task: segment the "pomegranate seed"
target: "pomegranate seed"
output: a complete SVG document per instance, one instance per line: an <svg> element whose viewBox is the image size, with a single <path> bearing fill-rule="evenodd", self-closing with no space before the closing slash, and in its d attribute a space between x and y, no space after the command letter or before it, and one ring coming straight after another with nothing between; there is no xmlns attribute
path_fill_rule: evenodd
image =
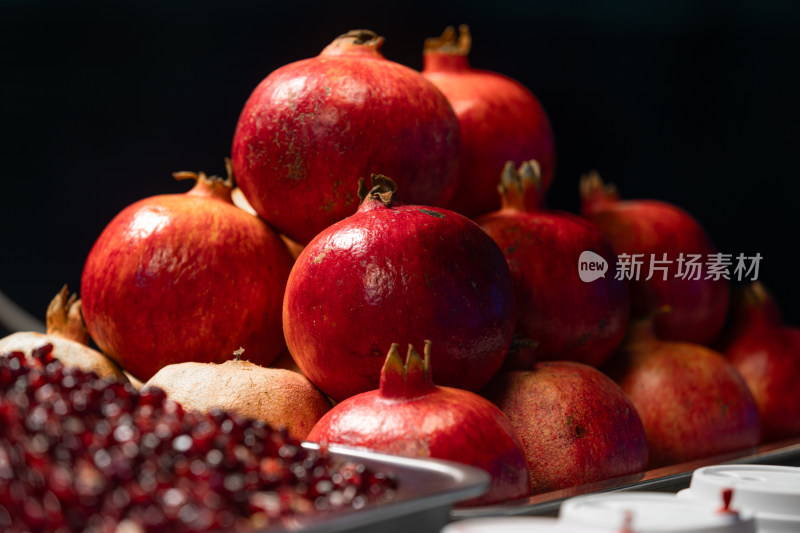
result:
<svg viewBox="0 0 800 533"><path fill-rule="evenodd" d="M109 380L63 365L52 356L52 348L45 344L26 359L19 351L0 355L0 530L66 533L89 530L127 532L159 531L180 532L232 529L239 531L275 524L294 515L352 508L391 497L396 482L382 473L369 471L364 465L334 461L326 451L307 450L281 430L218 409L207 415L187 411L156 388L140 394L128 384Z"/></svg>

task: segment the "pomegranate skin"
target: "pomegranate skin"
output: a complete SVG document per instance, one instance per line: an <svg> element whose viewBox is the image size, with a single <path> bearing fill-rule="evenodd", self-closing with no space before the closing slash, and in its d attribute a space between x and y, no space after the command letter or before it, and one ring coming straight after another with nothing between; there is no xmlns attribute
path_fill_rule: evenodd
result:
<svg viewBox="0 0 800 533"><path fill-rule="evenodd" d="M396 341L419 345L428 337L437 347L435 362L440 384L474 391L485 385L501 366L511 343L515 319L513 288L507 263L496 243L472 221L450 210L389 202L388 206L378 199L378 185L370 192L355 214L327 228L303 249L290 274L284 299L283 318L285 338L290 351L304 375L337 402L355 394L376 389L383 361L382 347Z"/></svg>
<svg viewBox="0 0 800 533"><path fill-rule="evenodd" d="M615 382L597 369L580 363L567 361L539 362L528 370L500 371L480 393L500 408L509 419L524 448L531 477L532 495L645 471L648 463L648 446L643 424L632 402Z"/></svg>
<svg viewBox="0 0 800 533"><path fill-rule="evenodd" d="M785 324L776 302L761 282L755 281L736 289L732 303L732 320L720 348L729 361L740 373L750 389L758 406L762 424L762 442L772 442L800 435L800 364L800 329Z"/></svg>
<svg viewBox="0 0 800 533"><path fill-rule="evenodd" d="M542 169L542 188L546 191L553 178L556 160L554 135L546 112L534 94L519 82L501 74L471 67L468 60L469 44L468 29L462 25L460 41L455 43L455 36L450 27L440 39L428 39L423 55L423 75L435 85L448 99L458 118L461 130L462 146L459 185L447 207L471 218L499 209L500 201L496 193L497 175L509 159L517 164L532 158L538 160Z"/></svg>
<svg viewBox="0 0 800 533"><path fill-rule="evenodd" d="M677 206L656 200L636 200L620 201L613 187L604 185L596 173L584 176L581 183L582 215L599 228L617 254L643 254L641 272L638 280L629 280L631 308L631 318L643 318L663 306L670 306L671 312L658 314L655 320L656 334L663 339L710 345L719 335L725 323L729 300L729 282L725 279L706 279L707 272L704 266L699 280L676 278L678 258L683 254L685 258L692 254L700 256L700 264L705 264L709 254L717 253L713 242L695 219ZM649 274L650 259L661 260L665 254L670 263L666 281L657 270L649 281L645 279Z"/></svg>
<svg viewBox="0 0 800 533"><path fill-rule="evenodd" d="M597 367L606 362L623 340L629 317L628 284L614 278L616 257L610 245L599 230L587 221L569 213L545 209L537 162L525 162L516 173L511 162L506 164L501 185L502 209L479 217L476 221L498 245L507 259L513 280L517 311L516 334L536 342L536 358L540 360L567 360L580 362ZM581 281L578 269L579 259L583 251L591 251L608 260L609 269L605 276L590 282Z"/></svg>
<svg viewBox="0 0 800 533"><path fill-rule="evenodd" d="M390 175L401 187L408 202L444 206L453 194L457 181L461 141L458 121L447 99L417 71L384 58L379 50L384 39L370 32L357 31L343 35L323 50L319 56L285 65L272 72L254 90L245 104L237 124L232 145L232 158L237 182L256 212L278 231L301 244L307 243L321 230L355 212L359 204L356 194L358 179L375 172Z"/></svg>
<svg viewBox="0 0 800 533"><path fill-rule="evenodd" d="M430 376L430 365L420 363L418 354L413 355L411 346L405 369L394 344L381 374L380 388L353 396L336 405L321 418L308 435L308 440L313 442L354 446L406 457L425 457L455 461L485 469L492 477L489 488L482 496L463 502L459 506L484 505L522 498L529 494L529 476L521 444L506 416L493 404L477 394L460 389L434 385Z"/></svg>
<svg viewBox="0 0 800 533"><path fill-rule="evenodd" d="M235 350L243 347L252 362L266 366L284 349L281 321L281 301L293 258L276 233L257 218L235 206L230 199L231 182L219 182L200 174L196 185L187 193L155 196L141 200L122 210L101 233L88 255L82 274L81 291L84 317L88 331L101 350L138 379L146 381L165 365L190 361L220 363L230 358Z"/></svg>
<svg viewBox="0 0 800 533"><path fill-rule="evenodd" d="M636 406L646 430L650 453L650 469L755 447L760 441L760 419L756 403L745 382L733 366L718 352L697 344L661 340L655 337L652 319L644 319L631 324L628 336L621 349L603 370L618 383Z"/></svg>

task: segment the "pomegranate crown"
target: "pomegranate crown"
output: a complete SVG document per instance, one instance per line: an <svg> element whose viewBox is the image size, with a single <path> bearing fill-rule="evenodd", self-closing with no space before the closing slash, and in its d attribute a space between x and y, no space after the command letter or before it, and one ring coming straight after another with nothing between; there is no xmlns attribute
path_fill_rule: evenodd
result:
<svg viewBox="0 0 800 533"><path fill-rule="evenodd" d="M745 284L736 286L732 292L731 303L731 317L733 327L739 330L746 327L782 326L783 320L780 309L775 299L761 281L756 280Z"/></svg>
<svg viewBox="0 0 800 533"><path fill-rule="evenodd" d="M581 177L579 185L579 192L581 199L581 210L584 215L589 214L604 209L607 205L619 201L619 194L615 184L605 184L597 170L592 170Z"/></svg>
<svg viewBox="0 0 800 533"><path fill-rule="evenodd" d="M542 188L542 177L540 164L535 160L531 159L522 163L516 170L513 161L508 161L503 169L498 187L498 191L501 196L501 205L503 209L510 209L527 212L539 211L543 208L544 200Z"/></svg>
<svg viewBox="0 0 800 533"><path fill-rule="evenodd" d="M76 293L70 295L68 289L67 285L64 285L57 295L52 299L48 306L46 314L46 328L48 333L57 334L63 337L88 346L90 341L90 337L84 322L81 309L82 304Z"/></svg>
<svg viewBox="0 0 800 533"><path fill-rule="evenodd" d="M397 188L396 183L390 178L381 174L371 174L371 178L372 187L368 188L363 177L359 179L358 192L358 196L362 204L368 199L377 200L387 207L392 204Z"/></svg>
<svg viewBox="0 0 800 533"><path fill-rule="evenodd" d="M467 24L460 25L458 36L453 26L448 26L443 32L441 36L428 38L424 41L423 51L432 51L462 55L467 55L471 48L471 35Z"/></svg>
<svg viewBox="0 0 800 533"><path fill-rule="evenodd" d="M225 158L225 163L227 174L226 179L216 175L207 176L204 172L181 171L173 172L172 176L177 180L182 180L191 179L196 181L195 185L188 193L195 196L211 197L215 197L229 201L231 201L231 192L234 186L234 179L233 170L230 158Z"/></svg>
<svg viewBox="0 0 800 533"><path fill-rule="evenodd" d="M409 343L405 366L399 354L399 344L393 343L390 348L380 377L380 394L385 397L411 398L421 396L435 389L432 379L430 365L431 340L424 340L424 359L413 346Z"/></svg>
<svg viewBox="0 0 800 533"><path fill-rule="evenodd" d="M657 338L655 327L655 322L659 316L669 313L673 311L672 307L668 304L664 304L651 309L648 313L640 317L631 320L626 335L626 343L632 343L642 341L649 341Z"/></svg>
<svg viewBox="0 0 800 533"><path fill-rule="evenodd" d="M379 50L385 41L384 37L378 35L373 31L365 29L355 29L341 35L323 49L321 55L332 56L337 56L341 55L383 58Z"/></svg>

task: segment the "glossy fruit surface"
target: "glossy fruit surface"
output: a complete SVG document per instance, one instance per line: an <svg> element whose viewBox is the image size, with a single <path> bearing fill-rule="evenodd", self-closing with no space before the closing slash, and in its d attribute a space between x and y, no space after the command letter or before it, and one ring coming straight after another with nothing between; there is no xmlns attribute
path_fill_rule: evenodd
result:
<svg viewBox="0 0 800 533"><path fill-rule="evenodd" d="M467 26L461 26L458 39L453 28L448 28L440 38L431 38L426 41L423 55L424 65L422 74L442 91L454 109L460 124L463 147L460 169L459 186L447 207L471 218L498 209L501 205L496 193L497 177L506 161L512 160L516 166L529 159L538 159L542 169L542 187L545 191L552 181L555 168L555 145L553 132L547 115L540 102L530 90L517 81L498 73L471 67L467 58L472 43Z"/></svg>
<svg viewBox="0 0 800 533"><path fill-rule="evenodd" d="M232 183L211 177L179 174L198 180L188 193L153 196L137 202L122 210L105 228L90 251L83 270L81 289L84 317L90 334L102 351L138 379L145 381L167 364L189 361L220 362L229 359L234 350L243 347L252 361L267 366L284 348L281 324L281 302L292 259L278 235L259 219L233 205L230 195Z"/></svg>
<svg viewBox="0 0 800 533"><path fill-rule="evenodd" d="M511 161L506 164L499 187L502 206L500 210L479 217L476 221L496 242L507 259L512 276L517 307L516 335L536 343L536 357L541 360L569 360L599 366L607 360L623 339L628 322L629 309L628 288L624 281L615 279L616 257L602 233L589 222L569 213L545 209L540 167L536 161L525 161L517 171ZM579 269L585 252L594 253L608 262L608 270L604 276L588 281L581 280Z"/></svg>
<svg viewBox="0 0 800 533"><path fill-rule="evenodd" d="M648 446L643 424L633 404L618 385L597 369L580 363L565 361L537 362L533 367L523 370L501 371L480 393L498 406L509 419L523 445L531 477L532 494L548 492L645 471L648 464Z"/></svg>
<svg viewBox="0 0 800 533"><path fill-rule="evenodd" d="M483 495L461 505L477 505L502 502L527 496L529 492L528 472L520 442L505 415L489 401L474 393L459 389L434 385L431 375L430 343L426 342L424 360L411 345L404 366L396 343L392 345L381 373L379 389L352 396L338 404L318 422L307 438L314 442L350 445L407 457L427 457L450 460L472 465L487 471L492 477L488 491Z"/></svg>
<svg viewBox="0 0 800 533"><path fill-rule="evenodd" d="M356 193L358 180L374 173L388 174L401 186L407 201L427 205L445 205L455 190L461 145L458 121L447 99L428 81L416 71L385 58L379 51L384 39L364 29L339 36L316 57L291 63L273 71L257 86L245 104L236 127L232 149L232 158L237 182L256 212L271 225L296 242L305 244L326 227L354 213L360 203Z"/></svg>
<svg viewBox="0 0 800 533"><path fill-rule="evenodd" d="M729 298L729 282L725 275L715 273L707 266L713 263L717 250L706 232L693 217L675 205L657 200L621 200L614 186L604 184L597 173L590 173L581 179L582 214L600 229L612 246L619 259L626 256L624 276L629 280L632 318L644 318L666 304L672 312L658 314L655 324L658 336L665 339L708 345L720 334L726 318Z"/></svg>
<svg viewBox="0 0 800 533"><path fill-rule="evenodd" d="M732 301L731 323L720 348L730 362L743 377L755 398L762 419L762 440L767 443L800 435L800 358L800 329L784 323L776 301L761 282L756 281L736 288Z"/></svg>
<svg viewBox="0 0 800 533"><path fill-rule="evenodd" d="M757 405L745 382L733 366L718 352L697 344L661 340L655 337L653 319L649 318L632 323L628 336L621 349L604 368L632 400L644 424L650 451L650 469L755 447L760 439L760 420Z"/></svg>
<svg viewBox="0 0 800 533"><path fill-rule="evenodd" d="M474 222L453 211L397 202L393 180L375 175L373 190L362 190L364 199L357 213L328 228L307 245L295 263L287 284L283 313L285 337L290 352L305 375L335 401L376 388L385 357L382 349L396 340L419 345L428 337L437 347L434 362L440 384L473 390L485 385L502 364L512 340L515 316L512 284L508 266L498 246Z"/></svg>

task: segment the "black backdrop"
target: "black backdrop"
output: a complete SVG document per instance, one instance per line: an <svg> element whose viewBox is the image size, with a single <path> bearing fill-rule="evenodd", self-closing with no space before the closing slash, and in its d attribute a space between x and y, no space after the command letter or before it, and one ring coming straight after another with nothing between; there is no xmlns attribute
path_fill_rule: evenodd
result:
<svg viewBox="0 0 800 533"><path fill-rule="evenodd" d="M0 109L3 182L0 188L0 290L41 319L48 302L64 283L78 291L83 260L105 224L124 206L149 195L187 190L187 184L172 181L172 170L200 170L221 175L240 108L255 85L275 67L317 54L333 38L350 29L369 28L386 37L384 56L420 70L422 40L439 34L447 25L469 24L473 35L472 66L498 71L520 80L538 96L550 115L556 134L559 164L548 200L549 206L576 212L578 176L595 167L626 196L659 198L679 204L700 220L724 253L762 254L761 278L777 296L787 320L800 325L799 255L796 250L798 181L795 160L799 145L800 11L792 1L669 1L649 2L477 1L443 2L408 0L396 6L378 2L259 2L242 0L177 2L53 2L0 0Z"/></svg>

